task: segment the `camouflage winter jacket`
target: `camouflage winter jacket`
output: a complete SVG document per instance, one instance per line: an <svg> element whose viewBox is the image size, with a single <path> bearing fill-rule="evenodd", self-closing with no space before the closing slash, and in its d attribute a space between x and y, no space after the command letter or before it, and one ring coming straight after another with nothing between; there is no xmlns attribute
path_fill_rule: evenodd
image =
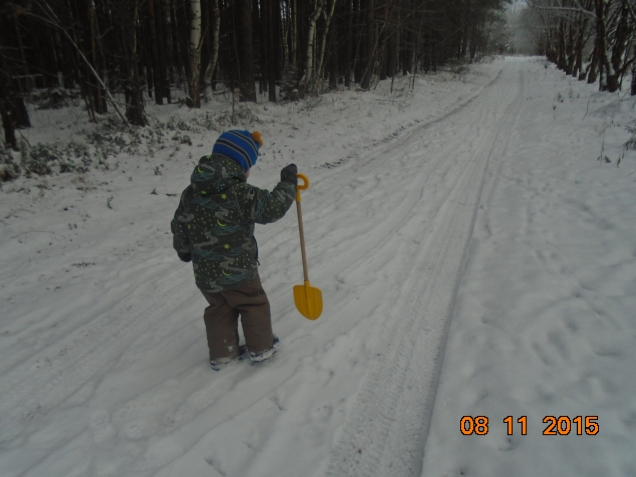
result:
<svg viewBox="0 0 636 477"><path fill-rule="evenodd" d="M201 158L191 177L191 185L185 189L171 224L174 248L182 259L192 258L196 284L203 291L214 293L239 287L254 278L258 270L258 250L254 234L255 223L264 224L274 222L283 217L293 203L296 192L296 185L282 180L271 192L247 184L245 174L241 166L231 159L214 155Z"/></svg>

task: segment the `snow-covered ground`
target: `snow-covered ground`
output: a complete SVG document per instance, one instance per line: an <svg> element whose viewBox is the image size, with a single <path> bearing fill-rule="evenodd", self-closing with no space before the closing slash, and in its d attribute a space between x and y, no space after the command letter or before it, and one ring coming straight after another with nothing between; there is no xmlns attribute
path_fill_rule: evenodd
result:
<svg viewBox="0 0 636 477"><path fill-rule="evenodd" d="M568 78L539 58L511 58L477 66L463 77L446 73L417 78L412 93L404 80L382 83L373 92L337 92L306 103L240 107L242 127L261 130L266 146L249 182L271 189L282 167L293 160L312 182L302 201L310 278L324 292L324 314L313 323L294 310L292 286L303 282L295 211L273 225L257 227L263 283L272 304L274 328L282 343L281 351L266 365L234 364L216 373L209 368L202 312L207 303L195 287L190 264L181 264L172 249L169 223L197 158L209 152L219 132L194 127L186 131L193 145L177 141L150 153L122 154L100 170L4 183L0 198L0 476L224 476L228 477L397 476L636 476L636 154L630 149L615 168L633 124L635 101L627 96L596 92L596 87ZM23 132L30 142L79 140L78 129L90 127L79 109L33 112L35 128ZM173 105L147 108L153 118L201 124L206 112ZM462 435L459 422L466 416L489 418L487 435ZM572 422L570 435L544 435L546 415ZM205 106L211 117L220 118L232 108L217 100ZM597 416L598 434L586 435L585 417ZM527 416L527 435L521 435L520 417ZM512 416L513 434L507 436L506 416ZM576 416L582 416L582 435L577 435ZM597 161L602 149L612 163Z"/></svg>

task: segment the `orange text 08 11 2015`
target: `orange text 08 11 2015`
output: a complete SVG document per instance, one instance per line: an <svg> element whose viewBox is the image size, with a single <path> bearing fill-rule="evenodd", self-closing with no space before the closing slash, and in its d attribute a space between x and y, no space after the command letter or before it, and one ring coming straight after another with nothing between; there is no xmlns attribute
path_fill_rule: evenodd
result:
<svg viewBox="0 0 636 477"><path fill-rule="evenodd" d="M573 434L580 435L597 435L599 432L598 416L578 416L571 418L568 416L544 416L542 422L545 424L542 435L552 436L561 435L561 436ZM490 429L489 425L490 419L485 416L462 416L460 423L460 430L463 435L485 435L489 433ZM515 420L513 416L508 416L503 419L503 423L506 424L506 431L507 435L514 435L516 426L521 435L527 435L528 431L528 416L522 416ZM519 425L515 426L515 422Z"/></svg>

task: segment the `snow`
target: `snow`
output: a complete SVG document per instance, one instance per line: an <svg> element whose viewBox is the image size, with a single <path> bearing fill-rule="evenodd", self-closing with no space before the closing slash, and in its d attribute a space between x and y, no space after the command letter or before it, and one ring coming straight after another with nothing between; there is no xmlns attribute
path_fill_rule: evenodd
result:
<svg viewBox="0 0 636 477"><path fill-rule="evenodd" d="M111 168L3 183L0 199L0 475L5 476L407 476L636 476L636 320L636 154L624 148L636 101L625 94L608 94L566 76L540 58L508 58L472 67L467 75L443 73L416 78L414 92L407 87L408 78L384 82L370 92L340 91L304 103L262 104L240 109L244 128L261 130L266 146L249 182L272 189L283 166L293 160L312 182L302 199L310 282L323 290L324 313L316 322L306 320L294 309L292 287L303 280L295 211L273 225L257 226L263 284L271 300L275 333L281 338L281 351L261 366L238 362L216 373L209 368L202 313L207 303L195 287L190 264L181 264L172 249L169 224L196 159L209 152L220 131L188 130L192 143L109 159ZM22 131L31 143L78 140L80 128L90 128L79 108L33 112L34 129ZM544 436L544 416L598 416L599 434ZM193 122L206 114L175 105L148 108L150 116L165 122L171 117ZM488 416L488 435L461 435L462 416ZM213 115L227 114L232 109L222 98L204 106ZM513 436L506 435L505 417L514 417ZM520 435L520 416L527 416L527 435ZM597 161L602 151L612 163Z"/></svg>

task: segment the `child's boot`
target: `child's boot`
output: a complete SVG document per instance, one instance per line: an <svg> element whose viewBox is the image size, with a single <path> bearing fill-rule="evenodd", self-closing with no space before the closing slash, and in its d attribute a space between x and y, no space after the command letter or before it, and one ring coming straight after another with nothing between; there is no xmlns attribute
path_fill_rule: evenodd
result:
<svg viewBox="0 0 636 477"><path fill-rule="evenodd" d="M248 356L248 351L246 345L241 345L239 348L239 353L237 357L233 359L227 358L223 358L216 360L210 360L210 364L213 370L219 371L228 364L234 361L241 361L245 360Z"/></svg>
<svg viewBox="0 0 636 477"><path fill-rule="evenodd" d="M278 350L280 346L280 342L278 337L274 336L273 341L272 347L260 353L249 353L249 358L253 363L265 361L274 355Z"/></svg>

